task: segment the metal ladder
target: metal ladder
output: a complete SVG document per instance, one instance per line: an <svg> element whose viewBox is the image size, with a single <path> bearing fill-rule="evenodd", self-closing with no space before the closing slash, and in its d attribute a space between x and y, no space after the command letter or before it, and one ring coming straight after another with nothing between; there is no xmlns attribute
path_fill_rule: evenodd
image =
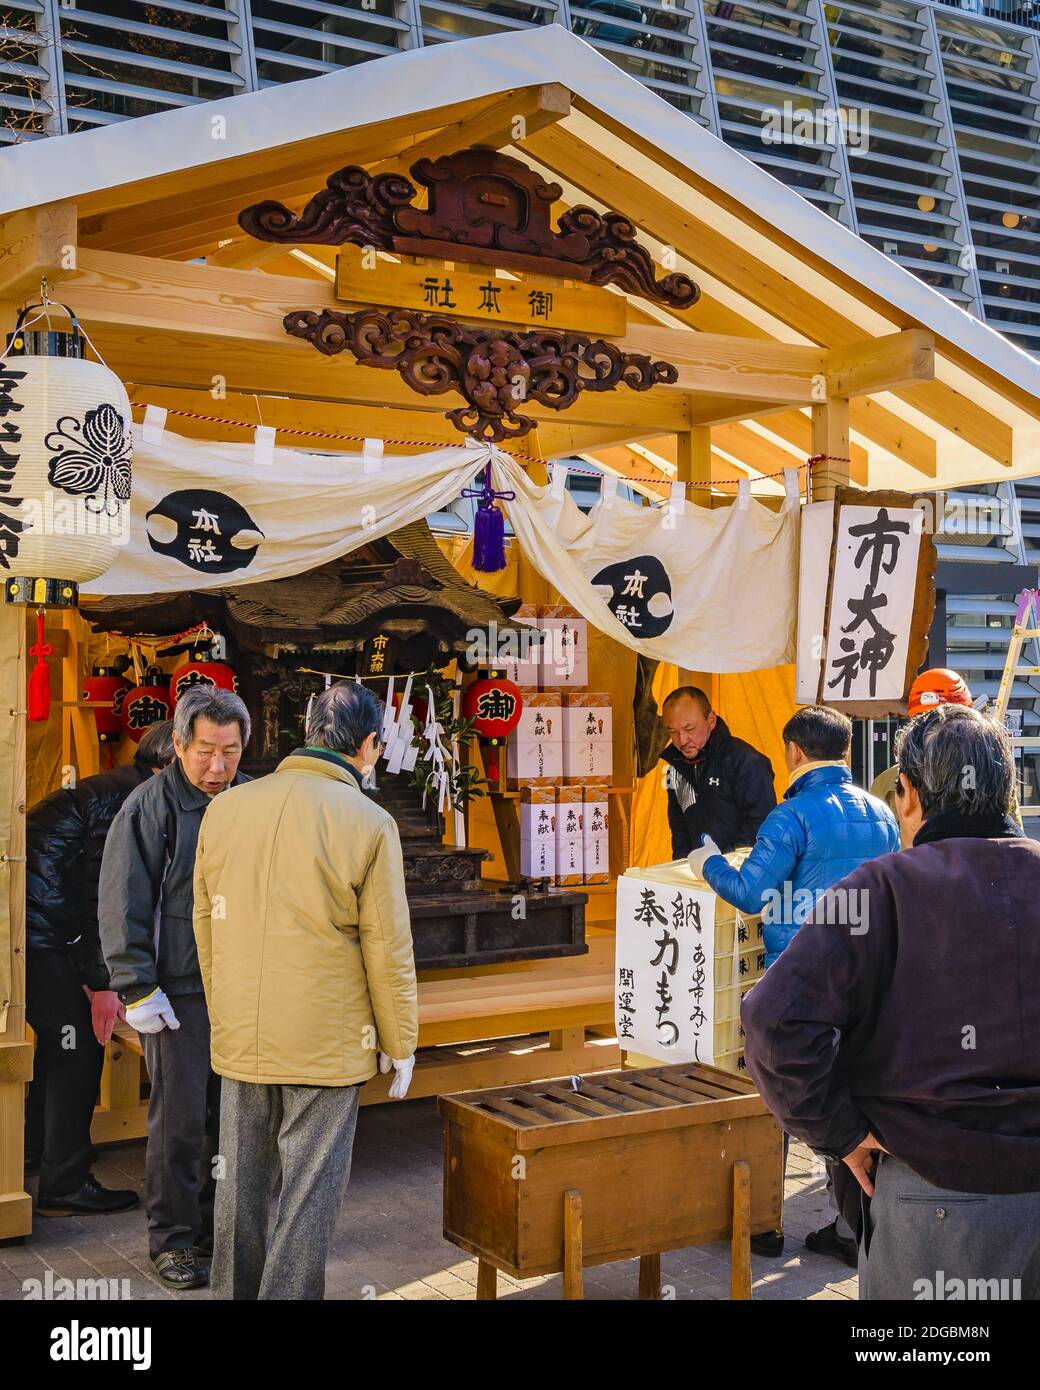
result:
<svg viewBox="0 0 1040 1390"><path fill-rule="evenodd" d="M992 711L993 717L1005 724L1015 676L1040 677L1040 666L1019 664L1024 643L1029 640L1040 641L1040 590L1024 589L1018 596L1014 623L995 704ZM1011 736L1011 743L1015 749L1040 749L1040 736ZM1022 804L1021 799L1019 808L1021 816L1040 816L1040 804Z"/></svg>

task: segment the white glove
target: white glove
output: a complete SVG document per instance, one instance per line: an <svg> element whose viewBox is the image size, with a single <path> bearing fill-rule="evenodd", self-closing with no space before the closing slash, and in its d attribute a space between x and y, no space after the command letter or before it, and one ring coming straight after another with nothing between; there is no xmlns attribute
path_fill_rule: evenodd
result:
<svg viewBox="0 0 1040 1390"><path fill-rule="evenodd" d="M693 873L699 877L704 878L703 870L706 861L713 856L721 855L721 851L710 835L704 834L702 838L702 848L691 852L688 856L688 862Z"/></svg>
<svg viewBox="0 0 1040 1390"><path fill-rule="evenodd" d="M411 1083L415 1062L414 1055L402 1060L391 1059L387 1054L379 1052L379 1069L381 1073L386 1074L393 1068L396 1074L389 1088L389 1095L391 1099L403 1099L406 1095Z"/></svg>
<svg viewBox="0 0 1040 1390"><path fill-rule="evenodd" d="M149 995L126 1008L126 1021L139 1033L153 1034L162 1031L165 1026L173 1030L179 1029L180 1025L168 998L162 990L157 988Z"/></svg>

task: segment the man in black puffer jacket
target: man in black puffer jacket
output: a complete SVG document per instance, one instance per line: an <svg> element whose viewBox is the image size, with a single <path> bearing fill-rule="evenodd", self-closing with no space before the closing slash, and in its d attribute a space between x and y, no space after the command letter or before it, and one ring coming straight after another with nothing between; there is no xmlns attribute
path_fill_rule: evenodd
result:
<svg viewBox="0 0 1040 1390"><path fill-rule="evenodd" d="M39 1215L104 1214L131 1209L139 1200L132 1190L108 1191L91 1176L90 1127L107 1043L121 1008L112 989L98 938L98 885L105 842L111 823L130 792L173 759L172 722L167 720L146 730L133 763L93 776L43 799L27 816L26 932L27 944L27 1018L37 1037L34 1077L30 1090L27 1120L27 1164L39 1163L40 1178L37 1210Z"/></svg>
<svg viewBox="0 0 1040 1390"><path fill-rule="evenodd" d="M671 741L661 755L668 765L667 804L673 858L682 859L702 846L702 835L709 835L722 853L754 844L760 825L776 805L773 768L769 759L746 742L732 735L724 721L715 714L704 691L688 685L671 692L664 701L661 715Z"/></svg>

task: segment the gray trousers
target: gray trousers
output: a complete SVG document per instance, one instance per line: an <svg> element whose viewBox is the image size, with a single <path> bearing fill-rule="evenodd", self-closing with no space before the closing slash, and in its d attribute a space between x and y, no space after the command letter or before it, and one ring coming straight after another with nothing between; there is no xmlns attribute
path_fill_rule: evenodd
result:
<svg viewBox="0 0 1040 1390"><path fill-rule="evenodd" d="M241 1300L321 1300L324 1296L327 1252L349 1175L361 1087L278 1086L223 1079L221 1106L221 1146L226 1165L217 1182L214 1254L211 1285L215 1298ZM271 1206L275 1206L273 1229L268 1237ZM280 1177L282 1189L275 1199L275 1185Z"/></svg>
<svg viewBox="0 0 1040 1390"><path fill-rule="evenodd" d="M1040 1192L1000 1195L961 1193L932 1186L902 1162L882 1154L875 1176L875 1194L867 1206L859 1259L860 1300L922 1300L957 1301L1011 1299L1034 1300L1040 1298Z"/></svg>
<svg viewBox="0 0 1040 1390"><path fill-rule="evenodd" d="M148 1109L145 1198L151 1255L186 1248L212 1232L215 1185L212 1162L218 1146L220 1080L210 1067L210 1025L203 992L173 996L170 1001L181 1027L141 1036L151 1087Z"/></svg>

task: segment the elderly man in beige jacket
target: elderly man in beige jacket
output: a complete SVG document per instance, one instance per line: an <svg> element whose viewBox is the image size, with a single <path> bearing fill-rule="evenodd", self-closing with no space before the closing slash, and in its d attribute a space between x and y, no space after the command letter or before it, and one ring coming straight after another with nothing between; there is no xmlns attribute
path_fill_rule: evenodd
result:
<svg viewBox="0 0 1040 1390"><path fill-rule="evenodd" d="M397 1069L390 1095L400 1099L408 1089L417 1037L417 991L400 840L393 818L364 792L362 783L379 756L383 706L363 685L340 683L314 697L307 719L307 745L283 760L273 774L216 798L203 819L196 858L194 926L210 1017L212 1068L222 1076L221 1149L226 1166L218 1175L212 1286L216 1297L239 1299L322 1299L327 1249L347 1182L361 1085L378 1070ZM273 1232L267 1240L269 1204L279 1175L281 1186Z"/></svg>

